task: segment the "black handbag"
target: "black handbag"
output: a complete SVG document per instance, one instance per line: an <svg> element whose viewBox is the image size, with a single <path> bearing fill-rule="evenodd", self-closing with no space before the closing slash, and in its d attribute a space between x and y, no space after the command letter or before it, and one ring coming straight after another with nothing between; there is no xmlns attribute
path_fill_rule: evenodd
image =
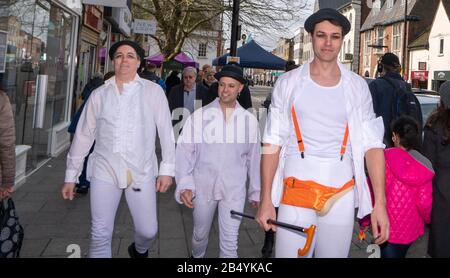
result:
<svg viewBox="0 0 450 278"><path fill-rule="evenodd" d="M20 224L12 198L8 198L1 201L0 214L0 258L15 258L19 257L22 244L24 236L24 230L21 224Z"/></svg>

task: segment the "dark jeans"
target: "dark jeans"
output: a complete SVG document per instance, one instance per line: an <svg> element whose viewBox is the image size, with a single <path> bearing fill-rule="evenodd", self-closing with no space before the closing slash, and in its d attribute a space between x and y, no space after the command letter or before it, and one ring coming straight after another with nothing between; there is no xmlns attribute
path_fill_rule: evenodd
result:
<svg viewBox="0 0 450 278"><path fill-rule="evenodd" d="M412 243L408 244L399 244L389 243L389 242L380 246L381 250L381 258L405 258L406 255L408 250Z"/></svg>

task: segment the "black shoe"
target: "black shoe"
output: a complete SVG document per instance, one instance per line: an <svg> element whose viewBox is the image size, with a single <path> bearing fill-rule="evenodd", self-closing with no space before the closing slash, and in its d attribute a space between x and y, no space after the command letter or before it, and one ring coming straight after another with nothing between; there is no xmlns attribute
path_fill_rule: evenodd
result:
<svg viewBox="0 0 450 278"><path fill-rule="evenodd" d="M270 258L272 254L273 250L274 240L274 233L271 231L267 232L266 232L264 244L261 251L262 253L262 258Z"/></svg>
<svg viewBox="0 0 450 278"><path fill-rule="evenodd" d="M77 186L76 189L76 193L80 194L85 195L88 193L89 189L89 187L85 186Z"/></svg>
<svg viewBox="0 0 450 278"><path fill-rule="evenodd" d="M135 248L135 243L133 242L128 248L128 253L131 259L132 258L147 258L148 256L148 250L144 253L143 254L138 252Z"/></svg>

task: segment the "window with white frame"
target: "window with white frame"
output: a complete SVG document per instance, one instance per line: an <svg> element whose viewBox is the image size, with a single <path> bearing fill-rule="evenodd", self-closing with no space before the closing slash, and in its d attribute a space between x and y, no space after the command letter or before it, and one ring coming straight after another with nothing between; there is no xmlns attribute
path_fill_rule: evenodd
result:
<svg viewBox="0 0 450 278"><path fill-rule="evenodd" d="M207 43L199 43L198 56L201 57L206 57L207 51Z"/></svg>
<svg viewBox="0 0 450 278"><path fill-rule="evenodd" d="M402 23L398 24L395 24L393 27L393 34L392 47L392 51L395 55L400 56L401 46L401 38L402 34L401 29Z"/></svg>
<svg viewBox="0 0 450 278"><path fill-rule="evenodd" d="M370 41L370 31L366 31L364 35L364 63L365 67L369 67L370 65L370 47L369 49Z"/></svg>
<svg viewBox="0 0 450 278"><path fill-rule="evenodd" d="M443 55L444 53L444 38L442 38L440 39L439 50L439 55Z"/></svg>
<svg viewBox="0 0 450 278"><path fill-rule="evenodd" d="M383 47L384 39L384 28L382 27L378 27L377 30L377 45L381 47L382 45Z"/></svg>

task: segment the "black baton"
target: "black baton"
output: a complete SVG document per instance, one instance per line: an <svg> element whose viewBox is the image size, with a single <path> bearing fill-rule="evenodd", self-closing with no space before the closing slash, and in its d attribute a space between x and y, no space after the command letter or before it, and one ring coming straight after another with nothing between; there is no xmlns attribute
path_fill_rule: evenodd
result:
<svg viewBox="0 0 450 278"><path fill-rule="evenodd" d="M278 226L293 230L299 231L303 233L306 233L306 229L302 227L286 223L277 221L276 220L268 219L267 222L269 224ZM253 219L255 219L255 217L251 215L239 212L237 212L233 210L232 210L229 212L233 215L237 215L248 218Z"/></svg>

